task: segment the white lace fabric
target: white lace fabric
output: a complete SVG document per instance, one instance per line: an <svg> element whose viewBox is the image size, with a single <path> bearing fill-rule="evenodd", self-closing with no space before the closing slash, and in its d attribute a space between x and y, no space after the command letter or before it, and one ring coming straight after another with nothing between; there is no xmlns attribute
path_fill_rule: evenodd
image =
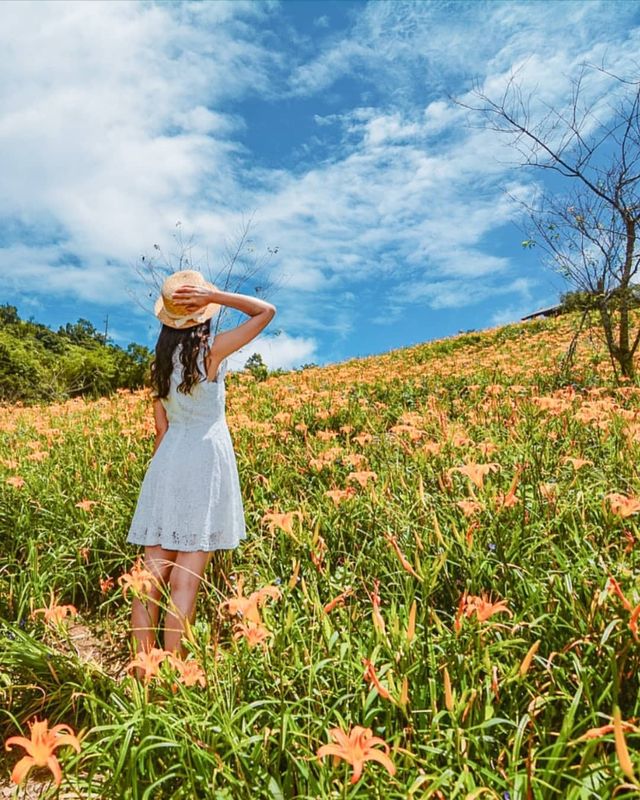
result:
<svg viewBox="0 0 640 800"><path fill-rule="evenodd" d="M168 397L161 401L166 411L169 425L156 452L147 467L126 541L138 545L160 545L166 549L184 551L235 549L246 537L246 527L236 458L225 414L225 377L227 370L227 358L221 360L215 382L204 379L193 387L189 395L176 390L182 379L178 348L174 353L174 365ZM206 370L203 357L199 366L206 377Z"/></svg>

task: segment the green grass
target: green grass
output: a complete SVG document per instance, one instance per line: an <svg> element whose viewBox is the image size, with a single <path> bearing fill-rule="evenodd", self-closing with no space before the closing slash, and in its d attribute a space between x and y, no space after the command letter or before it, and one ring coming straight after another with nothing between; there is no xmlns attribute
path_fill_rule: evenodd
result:
<svg viewBox="0 0 640 800"><path fill-rule="evenodd" d="M640 409L640 390L612 390L584 361L578 372L579 385L601 384L605 394L564 389L565 410L548 409L536 401L556 390L557 328L547 321L527 326L508 326L489 335L473 333L376 359L271 379L261 384L230 376L228 394L249 535L239 551L214 558L203 586L189 651L206 673L206 686L183 687L168 666L146 686L128 676L130 603L117 586L103 594L99 580L128 571L138 551L124 540L152 447L148 405L121 395L50 419L47 408L7 418L0 432L0 460L19 462L16 468L0 465L0 715L3 737L23 732L35 715L83 732L81 753L59 749L64 775L59 797L268 799L281 798L487 798L588 800L639 796L622 771L612 732L595 739L579 739L588 730L609 723L617 704L625 721L638 721L640 648L629 626L630 614L606 588L609 574L617 579L633 606L639 603L637 515L621 520L603 499L610 491L639 495L639 445L632 437ZM366 726L388 743L396 772L392 777L381 764L367 761L361 780L352 786L350 766L314 757L331 727ZM260 609L272 635L265 650L233 637L233 621L218 608L241 573L248 592L275 583L283 594ZM462 592L505 601L510 612L454 626ZM52 590L58 602L75 604L80 617L51 629L30 612L49 603ZM499 464L479 489L454 468L474 462ZM265 512L301 511L291 534L261 524ZM363 677L363 657L371 660L391 699L384 699ZM409 412L422 435L417 439L390 431ZM375 627L370 593L377 578L385 633ZM324 491L355 486L357 495L336 506ZM496 495L508 492L517 470L516 506L500 509ZM329 448L338 448L335 461L316 471L309 462ZM624 731L637 777L639 733ZM366 489L347 477L360 469L377 473ZM322 607L349 586L354 592L328 614ZM596 400L604 401L598 418L590 421L579 414ZM406 570L385 535L391 534L418 577ZM22 750L7 752L1 773L7 778ZM467 518L457 502L475 498L482 507ZM35 440L50 452L43 461L28 460ZM533 643L540 645L525 675L519 667ZM416 601L415 637L408 642L409 612ZM75 506L82 498L98 501L89 512ZM275 425L272 417L285 409L292 418ZM22 488L5 483L12 474L25 478ZM451 697L445 696L444 667L451 679ZM592 461L576 470L567 457ZM28 780L32 787L45 773L33 771ZM549 498L544 485L555 485L555 500ZM299 580L289 581L298 561ZM405 679L409 700L401 702ZM42 797L57 796L53 786Z"/></svg>

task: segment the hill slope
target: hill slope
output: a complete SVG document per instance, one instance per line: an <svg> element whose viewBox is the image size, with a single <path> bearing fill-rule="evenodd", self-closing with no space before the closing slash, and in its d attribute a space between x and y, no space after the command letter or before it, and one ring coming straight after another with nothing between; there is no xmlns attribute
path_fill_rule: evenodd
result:
<svg viewBox="0 0 640 800"><path fill-rule="evenodd" d="M640 762L638 515L640 511L640 389L608 386L608 364L594 337L582 340L573 375L558 375L557 364L571 339L570 317L470 334L323 368L312 368L256 382L249 373L227 375L227 413L240 473L249 539L235 552L217 552L207 573L187 646L189 662L151 666L142 688L130 675L129 622L132 593L123 594L138 552L124 541L153 446L153 424L147 392L118 392L113 398L0 411L0 631L0 698L5 736L27 731L34 716L84 730L78 755L60 747L64 793L106 798L257 799L355 796L392 798L564 798L580 800L636 796ZM344 742L336 760L317 757L321 747L341 735L358 736L357 725L379 738L356 786L351 783L354 754ZM73 604L59 624L45 622L45 611ZM0 770L7 778L21 753L10 752ZM42 775L34 771L27 778L34 792Z"/></svg>

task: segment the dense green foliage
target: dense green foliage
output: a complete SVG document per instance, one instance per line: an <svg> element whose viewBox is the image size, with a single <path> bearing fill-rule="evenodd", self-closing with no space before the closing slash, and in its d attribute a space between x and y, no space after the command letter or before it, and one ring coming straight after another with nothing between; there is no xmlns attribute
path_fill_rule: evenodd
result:
<svg viewBox="0 0 640 800"><path fill-rule="evenodd" d="M237 552L217 552L205 579L188 645L189 660L203 675L203 683L187 683L167 663L144 684L131 676L129 638L131 599L118 585L138 554L124 539L154 444L149 404L141 394L47 409L0 410L0 672L0 736L28 735L33 718L71 725L82 741L79 753L60 747L63 783L58 791L45 770L29 772L26 797L124 800L316 800L350 798L381 800L601 800L639 797L639 637L640 387L612 385L600 350L585 345L577 351L574 384L558 387L557 366L571 336L570 319L562 318L478 332L389 354L262 380L259 375L229 375L227 400L245 507L249 538ZM367 726L388 745L395 772L369 761L357 783L347 763L316 756L335 728L349 729ZM245 596L266 588L280 590L259 611L267 636L262 646L241 633L242 617L224 610L224 600L238 595L241 577ZM0 795L23 752L19 746L0 761ZM56 623L44 621L43 611L72 603L78 611ZM364 670L367 662L375 667L376 685ZM269 517L292 516L270 527Z"/></svg>
<svg viewBox="0 0 640 800"><path fill-rule="evenodd" d="M21 320L14 305L0 305L0 402L31 404L35 402L56 402L77 396L92 398L111 394L119 388L135 390L144 387L153 353L147 348L131 342L126 350L110 342L87 319L80 319L74 324L68 323L56 332L41 323Z"/></svg>

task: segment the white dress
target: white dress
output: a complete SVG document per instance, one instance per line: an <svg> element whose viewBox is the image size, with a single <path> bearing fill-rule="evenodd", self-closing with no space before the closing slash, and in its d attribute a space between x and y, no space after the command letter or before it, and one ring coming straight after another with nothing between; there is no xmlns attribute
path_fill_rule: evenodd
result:
<svg viewBox="0 0 640 800"><path fill-rule="evenodd" d="M227 357L221 361L215 381L208 381L202 352L199 365L205 378L193 386L189 395L175 389L182 380L178 346L174 352L174 363L168 397L161 400L167 414L169 426L147 468L126 542L139 545L162 545L165 549L183 551L234 549L246 536L246 526L236 459L225 415L225 376L227 369Z"/></svg>

